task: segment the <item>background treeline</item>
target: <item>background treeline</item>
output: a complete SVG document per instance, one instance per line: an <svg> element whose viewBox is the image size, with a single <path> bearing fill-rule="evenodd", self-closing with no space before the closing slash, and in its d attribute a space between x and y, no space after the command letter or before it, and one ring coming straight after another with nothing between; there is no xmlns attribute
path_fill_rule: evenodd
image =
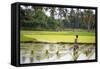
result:
<svg viewBox="0 0 100 69"><path fill-rule="evenodd" d="M88 31L96 30L95 29L95 11L92 9L88 9L72 8L67 8L53 7L49 7L33 6L21 6L20 9L20 25L22 30L46 30L50 31L48 30L53 31L64 31L69 29L74 31L76 29L84 29Z"/></svg>

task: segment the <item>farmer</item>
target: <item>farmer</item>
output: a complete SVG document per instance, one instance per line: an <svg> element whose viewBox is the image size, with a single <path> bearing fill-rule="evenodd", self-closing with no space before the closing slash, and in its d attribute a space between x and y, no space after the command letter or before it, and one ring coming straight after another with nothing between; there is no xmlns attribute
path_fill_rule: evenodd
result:
<svg viewBox="0 0 100 69"><path fill-rule="evenodd" d="M78 41L78 36L77 34L74 42L74 50L77 50L78 48L78 44L77 39Z"/></svg>
<svg viewBox="0 0 100 69"><path fill-rule="evenodd" d="M74 60L77 60L78 56L78 48L79 50L77 39L78 41L78 36L77 34L74 42L74 46L73 51Z"/></svg>

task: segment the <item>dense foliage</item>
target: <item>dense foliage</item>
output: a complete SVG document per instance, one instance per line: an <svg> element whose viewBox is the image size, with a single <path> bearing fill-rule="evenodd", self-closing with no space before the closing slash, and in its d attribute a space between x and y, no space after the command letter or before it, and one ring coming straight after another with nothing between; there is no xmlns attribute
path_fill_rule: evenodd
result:
<svg viewBox="0 0 100 69"><path fill-rule="evenodd" d="M26 6L22 5L20 8L20 25L22 30L45 30L50 31L48 30L55 31L64 31L70 29L74 31L76 29L86 29L88 31L95 30L95 11L92 9L88 9L72 8L67 8L53 7L49 7L33 6Z"/></svg>

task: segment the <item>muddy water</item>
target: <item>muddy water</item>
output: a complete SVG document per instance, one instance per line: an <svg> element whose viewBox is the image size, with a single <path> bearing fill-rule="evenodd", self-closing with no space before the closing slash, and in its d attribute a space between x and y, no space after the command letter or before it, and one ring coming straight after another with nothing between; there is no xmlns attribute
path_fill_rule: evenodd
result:
<svg viewBox="0 0 100 69"><path fill-rule="evenodd" d="M95 59L95 45L93 44L79 44L79 48L75 51L74 52L73 47L75 45L71 44L50 44L36 43L38 44L34 43L21 43L20 46L20 62L21 64L30 63L36 63L51 62L66 61L70 61L85 60L90 60Z"/></svg>

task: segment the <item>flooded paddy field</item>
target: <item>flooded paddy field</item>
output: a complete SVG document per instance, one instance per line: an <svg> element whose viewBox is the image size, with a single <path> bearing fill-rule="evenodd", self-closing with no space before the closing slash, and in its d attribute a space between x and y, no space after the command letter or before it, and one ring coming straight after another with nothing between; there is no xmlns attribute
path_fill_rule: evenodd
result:
<svg viewBox="0 0 100 69"><path fill-rule="evenodd" d="M66 43L68 44L61 44L47 43L21 43L20 46L20 62L21 64L30 63L36 63L51 62L70 61L85 60L91 60L95 59L95 44L85 44L87 43L83 44L78 44L79 47L76 52L75 50L74 52L73 48L74 44Z"/></svg>

